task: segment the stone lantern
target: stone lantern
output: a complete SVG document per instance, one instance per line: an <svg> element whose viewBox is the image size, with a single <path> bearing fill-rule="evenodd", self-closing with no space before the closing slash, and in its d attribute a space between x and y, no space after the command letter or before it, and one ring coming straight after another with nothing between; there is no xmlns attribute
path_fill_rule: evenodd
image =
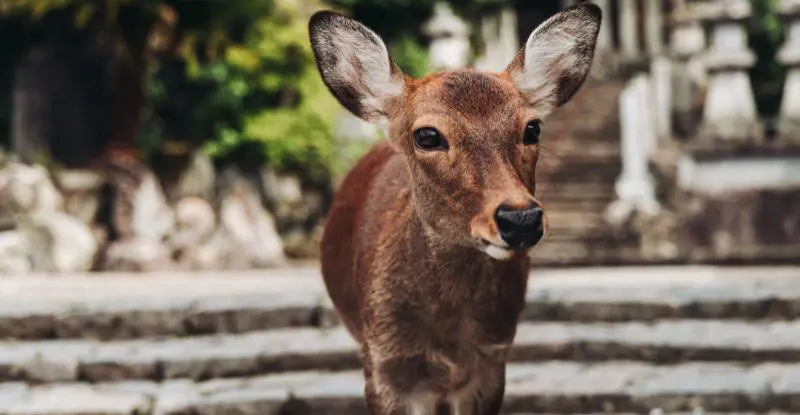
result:
<svg viewBox="0 0 800 415"><path fill-rule="evenodd" d="M800 144L800 0L782 0L779 6L780 12L789 22L789 31L786 42L779 51L777 58L780 63L788 67L788 73L785 83L778 124L778 139L783 142L791 142Z"/></svg>
<svg viewBox="0 0 800 415"><path fill-rule="evenodd" d="M696 99L703 85L707 82L705 68L699 58L706 45L705 33L701 24L697 17L687 5L681 2L671 16L670 47L673 68L672 75L672 109L677 130L684 134L690 134L699 119L697 116Z"/></svg>
<svg viewBox="0 0 800 415"><path fill-rule="evenodd" d="M470 52L470 44L469 39L470 29L468 24L455 15L449 4L445 2L439 2L435 4L432 17L423 27L423 33L431 39L429 49L429 66L431 70L441 70L461 68L467 66Z"/></svg>
<svg viewBox="0 0 800 415"><path fill-rule="evenodd" d="M755 54L748 49L745 22L751 15L751 7L748 0L718 0L701 4L698 11L702 20L711 25L711 45L703 60L709 75L708 88L700 134L706 139L732 144L760 141L763 134L757 116L755 101L748 71L756 62Z"/></svg>

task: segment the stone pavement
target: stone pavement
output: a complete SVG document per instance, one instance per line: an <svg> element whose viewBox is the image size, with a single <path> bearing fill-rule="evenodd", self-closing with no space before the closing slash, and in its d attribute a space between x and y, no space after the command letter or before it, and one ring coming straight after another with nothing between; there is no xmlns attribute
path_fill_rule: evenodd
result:
<svg viewBox="0 0 800 415"><path fill-rule="evenodd" d="M338 324L326 297L317 268L308 266L268 271L230 273L30 276L0 279L0 415L233 414L363 414L362 385L355 343ZM785 267L759 268L663 267L533 271L528 296L528 305L512 351L504 413L646 413L657 407L669 414L698 408L717 413L800 413L800 269Z"/></svg>

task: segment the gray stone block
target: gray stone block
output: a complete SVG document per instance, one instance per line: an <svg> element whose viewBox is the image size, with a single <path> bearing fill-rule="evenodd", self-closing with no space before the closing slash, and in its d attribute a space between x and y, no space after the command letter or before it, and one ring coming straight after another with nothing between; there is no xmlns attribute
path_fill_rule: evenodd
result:
<svg viewBox="0 0 800 415"><path fill-rule="evenodd" d="M23 398L3 409L3 415L85 415L89 414L116 415L132 415L149 412L150 406L150 400L145 396L140 394L93 390L91 386L83 384L67 384L55 386L47 386L31 388Z"/></svg>

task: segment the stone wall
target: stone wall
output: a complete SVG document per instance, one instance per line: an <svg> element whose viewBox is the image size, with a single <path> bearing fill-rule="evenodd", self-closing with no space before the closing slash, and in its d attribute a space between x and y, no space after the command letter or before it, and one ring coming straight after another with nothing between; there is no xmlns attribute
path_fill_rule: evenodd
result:
<svg viewBox="0 0 800 415"><path fill-rule="evenodd" d="M714 261L779 262L790 261L797 262L800 258L800 187L781 189L745 190L713 195L689 192L683 195L677 214L680 219L678 231L678 237L689 261Z"/></svg>
<svg viewBox="0 0 800 415"><path fill-rule="evenodd" d="M617 230L638 238L638 255L643 262L711 263L740 263L759 264L800 262L800 184L785 179L792 175L787 167L794 157L784 154L779 158L762 159L752 154L735 154L715 160L694 159L691 169L686 168L688 157L693 152L677 149L670 151L661 150L654 159L653 169L658 185L658 198L663 208L657 215L636 214ZM770 175L777 166L784 179L780 181ZM732 167L738 168L739 172L731 172ZM763 185L766 179L771 185Z"/></svg>
<svg viewBox="0 0 800 415"><path fill-rule="evenodd" d="M296 176L277 173L265 167L246 173L234 166L216 168L208 156L198 152L191 155L185 166L171 181L140 164L116 165L97 170L46 169L42 166L23 164L5 155L0 162L0 274L19 274L33 272L63 272L96 270L127 271L147 271L175 269L247 269L284 265L289 258L317 257L323 219L330 197L328 190L309 188Z"/></svg>

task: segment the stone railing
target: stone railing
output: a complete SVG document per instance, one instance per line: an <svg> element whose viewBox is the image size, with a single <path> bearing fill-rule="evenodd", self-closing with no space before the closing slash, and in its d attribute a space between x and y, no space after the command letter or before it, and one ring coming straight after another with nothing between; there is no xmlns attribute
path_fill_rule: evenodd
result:
<svg viewBox="0 0 800 415"><path fill-rule="evenodd" d="M759 118L749 71L756 63L756 54L749 49L746 22L753 14L749 0L707 0L678 3L669 17L670 41L668 53L652 58L648 75L659 92L650 97L656 101L653 106L657 120L658 135L664 139L679 138L694 147L713 151L725 148L751 148L784 147L800 141L800 43L800 0L782 0L778 3L788 29L786 42L774 58L788 69L778 123L778 134L774 137L765 137L764 121Z"/></svg>
<svg viewBox="0 0 800 415"><path fill-rule="evenodd" d="M646 100L637 112L638 116L647 117L650 122L642 123L628 115L621 120L624 132L628 123L653 129L648 131L637 130L640 136L656 136L659 143L665 143L682 136L681 144L687 148L709 152L728 150L783 148L800 143L800 0L781 0L780 9L789 28L787 40L775 58L788 68L778 124L778 135L766 140L763 123L759 118L748 70L756 63L756 56L749 48L745 23L752 13L750 2L746 0L708 0L678 5L671 17L670 53L650 58L649 70L629 80L631 89L636 84L647 85L639 87L642 100ZM652 153L642 153L629 156L647 159ZM710 36L706 47L704 25Z"/></svg>
<svg viewBox="0 0 800 415"><path fill-rule="evenodd" d="M800 143L800 0L782 0L781 5L781 12L788 22L789 26L789 33L786 42L779 52L778 57L779 62L788 68L788 74L785 83L781 106L778 130L779 140L785 142Z"/></svg>
<svg viewBox="0 0 800 415"><path fill-rule="evenodd" d="M452 68L465 66L469 53L469 37L473 30L479 31L484 44L473 64L477 68L485 70L500 70L511 61L521 47L517 26L531 22L518 21L517 10L528 7L534 9L542 6L532 2L516 7L506 6L481 17L477 27L471 28L459 17L454 14L445 1L437 4L433 17L424 25L424 31L431 39L430 58L432 69ZM665 10L663 2L655 0L642 1L632 0L591 0L602 8L605 17L598 40L596 68L601 71L611 69L619 62L636 63L646 62L651 57L661 55L665 49ZM562 8L578 3L578 0L561 0L560 4ZM640 25L644 28L642 34L639 29Z"/></svg>
<svg viewBox="0 0 800 415"><path fill-rule="evenodd" d="M659 55L663 52L665 47L664 30L664 10L662 1L652 0L640 2L636 0L593 0L603 11L605 18L598 40L598 51L601 55L611 53L619 55L628 61L640 61L646 58ZM639 21L643 22L643 40L639 30ZM612 12L616 9L617 15L615 19ZM613 41L618 38L618 45ZM566 3L577 3L573 0ZM616 4L616 8L611 7Z"/></svg>
<svg viewBox="0 0 800 415"><path fill-rule="evenodd" d="M620 111L622 172L616 182L617 200L608 207L606 218L611 223L623 223L635 212L659 220L674 219L675 227L671 233L677 245L685 249L683 258L703 260L796 258L798 236L796 201L800 199L800 0L779 0L779 10L788 30L785 42L773 59L788 68L775 132L765 127L767 120L760 118L749 71L757 62L756 54L749 49L746 23L753 13L749 0L706 0L678 4L670 18L670 43L668 53L650 58L648 69L633 75L619 99Z"/></svg>
<svg viewBox="0 0 800 415"><path fill-rule="evenodd" d="M622 171L615 185L615 189L618 199L610 205L606 212L606 219L613 224L621 224L636 211L654 215L661 209L655 195L655 181L649 170L649 159L658 143L657 124L654 108L655 100L653 96L655 92L651 78L645 74L639 74L629 81L619 98L621 133L621 149Z"/></svg>

